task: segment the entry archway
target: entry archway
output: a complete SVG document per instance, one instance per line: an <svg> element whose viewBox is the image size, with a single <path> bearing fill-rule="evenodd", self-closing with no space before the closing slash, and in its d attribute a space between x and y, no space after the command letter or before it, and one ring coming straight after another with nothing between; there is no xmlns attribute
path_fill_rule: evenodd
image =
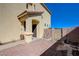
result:
<svg viewBox="0 0 79 59"><path fill-rule="evenodd" d="M37 30L39 22L38 20L34 19L32 21L32 27L33 37L37 37Z"/></svg>

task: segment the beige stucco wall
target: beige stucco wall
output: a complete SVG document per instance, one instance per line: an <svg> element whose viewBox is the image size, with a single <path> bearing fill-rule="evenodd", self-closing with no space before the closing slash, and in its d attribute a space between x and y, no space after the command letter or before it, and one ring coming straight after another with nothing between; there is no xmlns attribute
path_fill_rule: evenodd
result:
<svg viewBox="0 0 79 59"><path fill-rule="evenodd" d="M23 4L19 3L18 4L10 3L12 4L8 3L10 4L7 3L5 4L0 4L0 43L8 42L11 41L15 40L19 40L20 35L21 31L21 27L22 28L20 23L18 19L17 18L18 15L25 10L25 5L27 4L21 3Z"/></svg>
<svg viewBox="0 0 79 59"><path fill-rule="evenodd" d="M26 4L24 3L14 3L16 4L12 3L3 3L5 4L0 4L0 43L3 43L12 41L16 40L20 40L20 34L24 31L23 27L17 17L18 15L24 11L25 11L26 7ZM34 19L39 20L40 23L39 23L37 27L38 27L37 30L37 34L38 32L37 37L41 38L43 35L44 29L49 28L49 27L51 23L50 24L51 16L47 11L46 9L45 11L45 8L40 4L36 4L36 10L44 10L44 12L42 15L38 16L30 17L26 19L26 32L32 32L32 20ZM46 23L48 26L45 26Z"/></svg>
<svg viewBox="0 0 79 59"><path fill-rule="evenodd" d="M29 32L27 31L32 32L32 20L34 19L39 21L39 24L37 26L37 36L38 38L42 38L44 33L44 29L49 28L51 23L50 24L51 16L45 8L40 4L35 3L37 4L35 4L35 8L34 10L33 7L29 5L30 10L29 8L28 10L33 11L44 11L44 13L42 15L30 17L27 19L26 20L26 32ZM45 26L46 23L48 26ZM31 8L31 7L32 7L32 8Z"/></svg>
<svg viewBox="0 0 79 59"><path fill-rule="evenodd" d="M32 20L34 20L34 19L39 21L39 24L37 26L37 37L40 38L41 38L43 34L42 35L42 30L43 32L44 28L42 28L42 23L41 19L42 21L41 16L37 16L35 17L31 17L27 19L26 20L27 24L26 22L26 32L32 32Z"/></svg>

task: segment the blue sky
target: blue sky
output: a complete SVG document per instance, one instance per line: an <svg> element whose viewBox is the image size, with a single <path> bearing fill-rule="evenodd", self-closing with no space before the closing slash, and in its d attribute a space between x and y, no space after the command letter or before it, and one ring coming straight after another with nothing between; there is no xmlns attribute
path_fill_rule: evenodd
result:
<svg viewBox="0 0 79 59"><path fill-rule="evenodd" d="M77 3L45 3L47 7L48 7L52 14L51 21L51 27L54 28L64 28L75 27L79 26L79 4Z"/></svg>

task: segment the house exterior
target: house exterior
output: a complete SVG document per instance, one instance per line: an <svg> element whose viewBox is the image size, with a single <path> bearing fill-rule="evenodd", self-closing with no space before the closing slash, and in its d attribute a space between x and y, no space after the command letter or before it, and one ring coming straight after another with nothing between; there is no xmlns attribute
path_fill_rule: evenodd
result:
<svg viewBox="0 0 79 59"><path fill-rule="evenodd" d="M25 40L25 41L29 43L29 42L33 41L32 37L41 38L42 38L44 33L44 29L48 29L50 27L51 23L51 14L49 10L44 4L38 3L33 3L35 4L31 3L8 3L10 4L6 3L2 3L1 5L0 3L0 43L5 43L18 40L21 40L21 37L19 36L23 35Z"/></svg>

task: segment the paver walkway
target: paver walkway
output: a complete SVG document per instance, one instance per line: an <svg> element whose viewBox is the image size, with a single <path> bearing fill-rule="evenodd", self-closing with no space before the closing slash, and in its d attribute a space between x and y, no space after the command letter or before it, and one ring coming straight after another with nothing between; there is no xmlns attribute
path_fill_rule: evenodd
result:
<svg viewBox="0 0 79 59"><path fill-rule="evenodd" d="M3 56L39 56L40 55L45 51L53 44L52 41L49 41L41 39L40 40L36 40L28 44L23 40L21 41L24 43L19 42L22 43L12 47L10 47L6 49L0 51L0 55ZM8 46L8 45L7 44L7 46Z"/></svg>

